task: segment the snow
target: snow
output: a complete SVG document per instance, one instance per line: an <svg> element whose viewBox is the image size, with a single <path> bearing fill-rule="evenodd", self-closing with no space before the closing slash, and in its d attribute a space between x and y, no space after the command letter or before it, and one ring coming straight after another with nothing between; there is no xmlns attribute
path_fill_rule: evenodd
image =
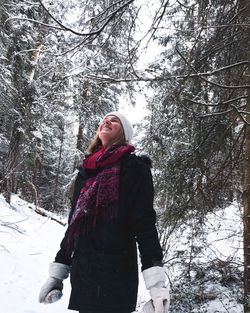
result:
<svg viewBox="0 0 250 313"><path fill-rule="evenodd" d="M20 199L17 195L13 195L11 206L7 204L2 195L0 195L0 228L1 236L0 251L1 255L0 262L0 287L1 313L53 313L58 312L62 313L71 312L67 309L70 292L69 279L64 281L63 298L54 304L45 305L38 302L38 295L42 285L48 277L48 266L53 260L65 231L66 227L46 217L41 216L34 212L34 206ZM228 260L229 258L242 259L242 220L241 211L235 203L224 210L219 210L215 213L211 213L207 216L206 231L206 244L200 257L199 261L204 264L215 256L221 260ZM232 297L232 290L208 279L204 286L203 293L210 297L210 301L203 303L198 308L194 308L189 312L200 313L204 312L211 313L219 312L242 313L244 308ZM172 247L169 251L170 255L182 250L188 249L187 238L190 234L187 228L184 233L180 229L180 233L176 232L171 240ZM137 312L142 312L141 306L150 298L145 286L141 274L140 274ZM173 269L165 268L169 273L173 284L181 271L181 267L176 269L173 263ZM198 294L201 290L194 271L191 284L196 285ZM188 286L186 290L182 289L182 297L187 297L191 294L191 290ZM66 222L66 217L53 216ZM183 312L175 309L173 304L174 312ZM215 273L207 273L207 277ZM172 294L173 302L175 297Z"/></svg>
<svg viewBox="0 0 250 313"><path fill-rule="evenodd" d="M64 234L65 228L58 223L37 214L30 208L28 208L27 204L14 195L12 204L15 210L10 208L1 195L0 201L1 209L0 220L10 227L0 225L1 237L1 248L0 271L1 280L0 283L0 295L2 312L7 313L31 313L67 312L67 298L69 294L69 287L68 282L65 283L64 296L61 301L52 305L42 305L38 303L38 295L40 288L47 276L47 271L49 262L53 261L53 257L59 246L60 240Z"/></svg>
<svg viewBox="0 0 250 313"><path fill-rule="evenodd" d="M210 258L212 254L217 255L221 259L225 259L229 256L234 256L241 259L243 254L243 242L242 236L243 232L242 225L242 218L241 211L237 204L232 205L228 206L225 210L214 213L210 213L207 218L209 222L208 228L208 232L207 239L209 248L210 246L209 252ZM235 225L240 225L236 229Z"/></svg>
<svg viewBox="0 0 250 313"><path fill-rule="evenodd" d="M60 224L46 217L41 216L34 212L34 206L22 200L17 196L13 194L11 207L7 204L2 195L0 195L0 231L1 235L0 252L1 255L0 260L0 288L1 312L6 313L53 313L57 312L64 313L74 312L67 309L70 292L70 286L69 279L64 281L63 297L60 301L47 305L38 303L38 295L42 285L48 277L48 264L53 261L66 228ZM148 299L148 294L144 287L143 283L140 279L140 293L138 297L140 302L144 301Z"/></svg>

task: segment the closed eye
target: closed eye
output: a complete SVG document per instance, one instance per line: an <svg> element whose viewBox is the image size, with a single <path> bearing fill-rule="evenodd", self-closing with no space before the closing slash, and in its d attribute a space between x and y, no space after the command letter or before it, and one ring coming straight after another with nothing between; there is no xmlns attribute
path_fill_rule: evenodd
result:
<svg viewBox="0 0 250 313"><path fill-rule="evenodd" d="M112 122L116 122L120 123L120 120L117 118L111 118L110 121Z"/></svg>
<svg viewBox="0 0 250 313"><path fill-rule="evenodd" d="M105 121L109 120L111 122L115 122L120 123L120 122L119 118L115 117L109 117L111 118L107 118L103 120L103 123L105 123Z"/></svg>

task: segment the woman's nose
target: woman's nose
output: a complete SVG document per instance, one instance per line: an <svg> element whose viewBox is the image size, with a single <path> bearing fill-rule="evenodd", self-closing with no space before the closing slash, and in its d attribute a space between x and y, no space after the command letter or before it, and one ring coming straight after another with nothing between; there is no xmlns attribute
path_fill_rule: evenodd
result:
<svg viewBox="0 0 250 313"><path fill-rule="evenodd" d="M107 124L111 124L111 121L107 119L108 120L105 120L106 125Z"/></svg>

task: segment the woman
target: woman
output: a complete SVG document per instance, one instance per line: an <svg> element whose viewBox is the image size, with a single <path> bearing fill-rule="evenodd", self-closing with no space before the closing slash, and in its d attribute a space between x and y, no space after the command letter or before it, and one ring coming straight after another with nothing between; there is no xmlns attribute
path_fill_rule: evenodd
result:
<svg viewBox="0 0 250 313"><path fill-rule="evenodd" d="M155 224L156 216L153 206L153 186L150 168L151 162L148 158L136 156L133 152L135 148L130 144L133 134L132 126L125 116L118 112L111 112L105 116L98 128L96 136L88 148L89 155L84 159L75 182L74 192L72 200L72 207L69 218L69 225L54 262L50 264L49 271L50 276L42 287L38 300L43 303L50 303L60 298L64 279L68 277L69 273L72 287L69 305L69 309L78 311L82 313L130 313L135 310L137 297L138 281L137 254L136 243L139 249L144 280L147 288L150 292L152 301L145 306L145 311L158 313L167 312L169 303L169 293L165 285L165 276L162 266L162 253Z"/></svg>

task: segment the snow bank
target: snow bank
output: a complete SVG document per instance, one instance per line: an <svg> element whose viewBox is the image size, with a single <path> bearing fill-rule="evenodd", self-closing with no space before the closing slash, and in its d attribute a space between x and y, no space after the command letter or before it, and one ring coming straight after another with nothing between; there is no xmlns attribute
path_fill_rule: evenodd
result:
<svg viewBox="0 0 250 313"><path fill-rule="evenodd" d="M13 194L11 208L0 194L0 230L1 234L0 251L0 288L1 312L6 313L53 313L57 312L64 313L74 312L67 309L70 292L70 288L69 279L64 282L63 298L59 301L52 304L46 305L38 303L38 295L41 287L48 275L47 271L49 262L53 261L66 228L58 223L48 218L36 214L32 208L33 206L22 200L17 196ZM140 280L140 293L137 299L139 303L148 299L148 294L145 290L144 283Z"/></svg>
<svg viewBox="0 0 250 313"><path fill-rule="evenodd" d="M40 288L47 276L48 263L53 261L55 253L58 249L60 241L65 231L65 227L59 224L37 214L23 201L16 196L13 196L11 209L2 196L0 196L0 221L1 243L0 247L1 251L0 264L0 289L1 311L5 313L50 313L58 312L63 313L69 312L67 309L67 299L69 295L69 282L65 281L64 296L61 301L52 305L43 305L38 303L38 296Z"/></svg>

